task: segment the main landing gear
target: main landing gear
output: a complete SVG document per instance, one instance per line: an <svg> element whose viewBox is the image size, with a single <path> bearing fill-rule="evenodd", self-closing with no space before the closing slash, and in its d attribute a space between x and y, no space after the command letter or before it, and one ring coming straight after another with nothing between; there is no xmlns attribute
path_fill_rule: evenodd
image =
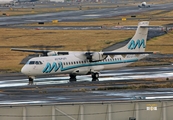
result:
<svg viewBox="0 0 173 120"><path fill-rule="evenodd" d="M99 73L93 73L91 74L92 76L92 81L99 81L98 77L99 79Z"/></svg>
<svg viewBox="0 0 173 120"><path fill-rule="evenodd" d="M91 73L92 79L92 81L99 81L99 78L98 80L99 76L99 73ZM69 82L76 82L77 81L76 76L76 74L69 74L70 77Z"/></svg>
<svg viewBox="0 0 173 120"><path fill-rule="evenodd" d="M98 80L99 76L99 73L91 73L92 79L92 81L99 81L99 78ZM76 82L77 81L76 76L76 74L71 74L69 75L70 77L69 82ZM27 84L32 85L33 85L34 81L34 78L36 78L32 76L28 76L29 83Z"/></svg>
<svg viewBox="0 0 173 120"><path fill-rule="evenodd" d="M70 77L69 82L76 82L77 78L76 80L76 74L71 74L69 75Z"/></svg>

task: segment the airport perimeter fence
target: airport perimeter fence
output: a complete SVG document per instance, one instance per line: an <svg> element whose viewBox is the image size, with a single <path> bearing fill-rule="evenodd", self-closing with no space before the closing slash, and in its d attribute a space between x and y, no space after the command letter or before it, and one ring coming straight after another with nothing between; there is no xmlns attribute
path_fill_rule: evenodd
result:
<svg viewBox="0 0 173 120"><path fill-rule="evenodd" d="M154 100L150 101L144 100L135 101L137 100L133 101L117 101L99 102L95 102L73 103L68 103L46 104L31 104L9 105L1 105L0 108L0 120L172 120L173 118L173 113L172 115L173 107L173 101L171 100Z"/></svg>

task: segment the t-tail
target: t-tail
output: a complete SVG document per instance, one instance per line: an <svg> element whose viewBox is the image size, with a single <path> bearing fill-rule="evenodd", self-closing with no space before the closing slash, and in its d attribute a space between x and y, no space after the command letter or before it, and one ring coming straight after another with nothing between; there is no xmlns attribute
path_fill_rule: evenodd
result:
<svg viewBox="0 0 173 120"><path fill-rule="evenodd" d="M148 33L148 29L149 23L148 21L141 21L143 22L139 22L138 25L136 32L132 39L128 42L129 43L125 45L125 46L115 50L116 51L124 52L122 51L131 52L144 52L145 50L147 37Z"/></svg>

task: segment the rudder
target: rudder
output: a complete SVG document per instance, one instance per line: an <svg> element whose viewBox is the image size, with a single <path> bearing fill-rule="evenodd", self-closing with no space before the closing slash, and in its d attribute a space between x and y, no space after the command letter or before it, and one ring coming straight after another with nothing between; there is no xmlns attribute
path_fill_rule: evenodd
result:
<svg viewBox="0 0 173 120"><path fill-rule="evenodd" d="M145 51L146 43L148 32L149 21L141 21L143 22L139 22L138 25L137 29L134 36L132 38L125 46L118 49L115 50L117 51L124 51L128 52L126 51L133 52L143 52Z"/></svg>

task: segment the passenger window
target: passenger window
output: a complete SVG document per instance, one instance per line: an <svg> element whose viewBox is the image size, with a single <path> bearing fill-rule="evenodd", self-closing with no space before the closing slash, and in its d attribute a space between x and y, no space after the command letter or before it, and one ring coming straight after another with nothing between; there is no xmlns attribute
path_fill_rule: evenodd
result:
<svg viewBox="0 0 173 120"><path fill-rule="evenodd" d="M43 64L40 60L39 63L39 64Z"/></svg>

